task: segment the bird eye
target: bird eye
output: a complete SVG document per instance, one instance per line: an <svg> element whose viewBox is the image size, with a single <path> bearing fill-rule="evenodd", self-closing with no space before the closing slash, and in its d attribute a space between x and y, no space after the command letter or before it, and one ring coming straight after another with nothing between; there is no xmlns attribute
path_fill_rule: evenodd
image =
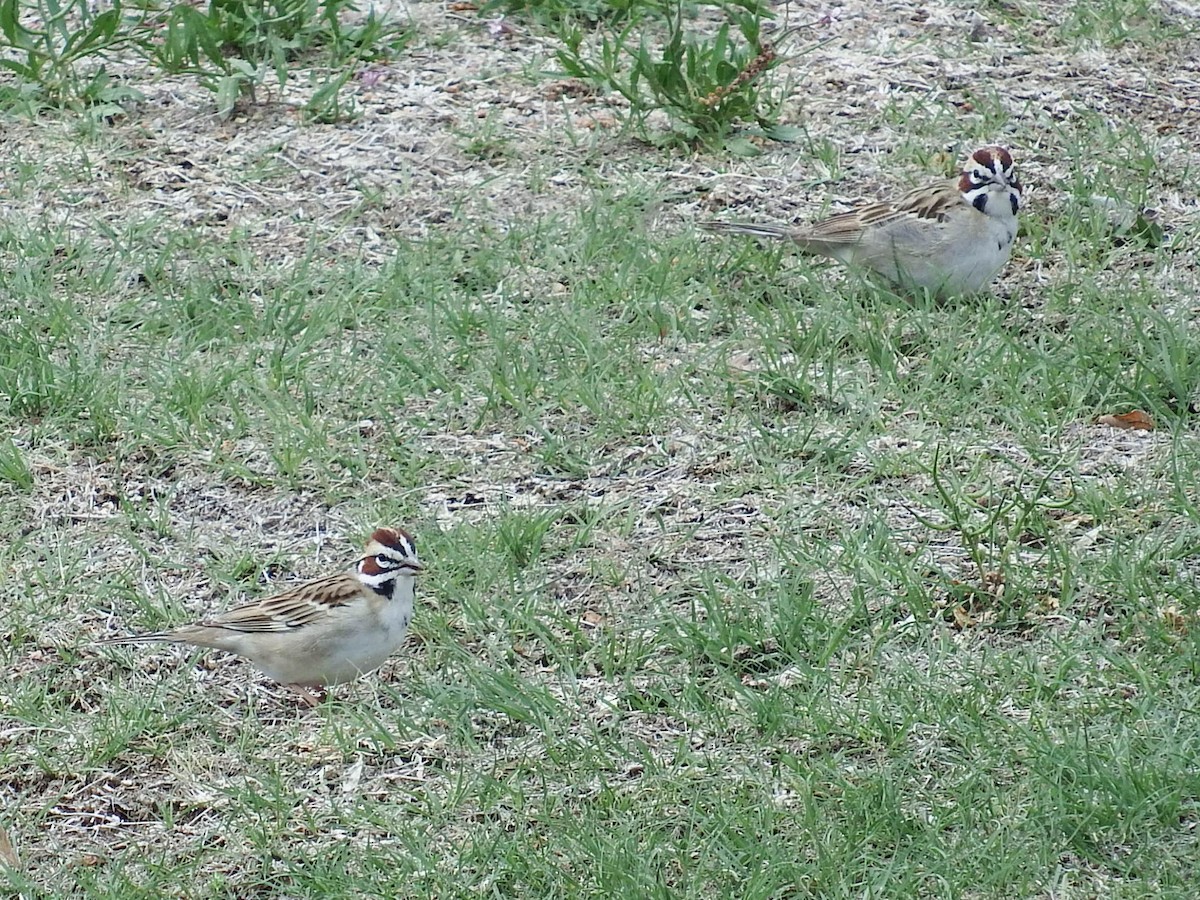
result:
<svg viewBox="0 0 1200 900"><path fill-rule="evenodd" d="M375 557L375 562L378 567L382 569L388 569L395 566L395 562L391 557L383 555L379 555Z"/></svg>

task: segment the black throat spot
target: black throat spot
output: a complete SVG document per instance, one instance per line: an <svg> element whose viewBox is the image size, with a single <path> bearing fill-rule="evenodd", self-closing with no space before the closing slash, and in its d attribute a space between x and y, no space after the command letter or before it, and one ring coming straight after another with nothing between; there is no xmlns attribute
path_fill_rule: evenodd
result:
<svg viewBox="0 0 1200 900"><path fill-rule="evenodd" d="M376 593L389 601L393 598L397 578L391 577L379 584L368 585Z"/></svg>
<svg viewBox="0 0 1200 900"><path fill-rule="evenodd" d="M985 192L974 198L972 204L979 212L984 212L988 201L988 194Z"/></svg>

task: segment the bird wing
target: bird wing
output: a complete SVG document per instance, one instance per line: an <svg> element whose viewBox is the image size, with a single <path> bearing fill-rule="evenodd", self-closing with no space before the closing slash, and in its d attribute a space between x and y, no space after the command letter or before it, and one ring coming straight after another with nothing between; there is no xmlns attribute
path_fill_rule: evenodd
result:
<svg viewBox="0 0 1200 900"><path fill-rule="evenodd" d="M920 219L944 222L950 210L965 203L956 181L948 180L939 184L911 191L897 202L896 207L902 213L915 216Z"/></svg>
<svg viewBox="0 0 1200 900"><path fill-rule="evenodd" d="M199 623L202 627L214 627L243 632L286 632L324 618L335 608L346 605L362 595L361 584L351 575L341 574L309 582L289 591L230 610Z"/></svg>
<svg viewBox="0 0 1200 900"><path fill-rule="evenodd" d="M801 240L817 241L828 244L854 244L859 242L866 228L884 226L907 219L943 221L950 207L963 202L955 182L947 181L941 184L914 189L895 202L884 201L868 204L845 213L838 214L816 223L797 236Z"/></svg>

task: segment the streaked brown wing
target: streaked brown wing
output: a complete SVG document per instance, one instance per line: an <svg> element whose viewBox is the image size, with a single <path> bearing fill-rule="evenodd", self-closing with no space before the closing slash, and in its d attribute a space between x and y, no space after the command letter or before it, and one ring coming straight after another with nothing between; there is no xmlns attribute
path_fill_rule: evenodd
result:
<svg viewBox="0 0 1200 900"><path fill-rule="evenodd" d="M914 215L918 218L936 221L944 221L949 209L964 202L956 182L951 180L938 185L912 191L905 195L895 206L900 213Z"/></svg>
<svg viewBox="0 0 1200 900"><path fill-rule="evenodd" d="M343 574L332 576L306 583L293 590L227 611L199 624L246 632L282 632L308 624L327 615L330 609L348 603L360 594L361 587L355 578Z"/></svg>
<svg viewBox="0 0 1200 900"><path fill-rule="evenodd" d="M895 202L880 202L868 204L849 212L836 215L817 223L804 233L803 237L832 244L854 244L860 240L865 228L881 226L912 217L937 221L942 221L950 207L963 201L953 181L948 181L943 184L914 189Z"/></svg>
<svg viewBox="0 0 1200 900"><path fill-rule="evenodd" d="M809 228L800 230L798 237L803 239L835 244L855 244L862 238L864 222L863 215L872 211L877 207L891 209L885 204L874 204L854 211L838 214L816 223Z"/></svg>

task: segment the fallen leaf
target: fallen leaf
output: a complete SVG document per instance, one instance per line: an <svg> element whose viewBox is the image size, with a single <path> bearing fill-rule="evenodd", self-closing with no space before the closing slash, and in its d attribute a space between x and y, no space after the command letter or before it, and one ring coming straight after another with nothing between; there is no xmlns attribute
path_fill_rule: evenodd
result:
<svg viewBox="0 0 1200 900"><path fill-rule="evenodd" d="M615 117L606 113L598 113L594 115L584 115L580 116L575 119L575 124L582 128L590 130L595 130L599 128L611 128L617 125Z"/></svg>
<svg viewBox="0 0 1200 900"><path fill-rule="evenodd" d="M1119 429L1155 431L1155 423L1148 414L1139 410L1134 410L1123 414L1111 414L1098 417L1095 423Z"/></svg>
<svg viewBox="0 0 1200 900"><path fill-rule="evenodd" d="M1188 621L1188 617L1181 613L1177 606L1170 605L1160 610L1160 614L1165 625L1177 634L1185 635L1189 632Z"/></svg>
<svg viewBox="0 0 1200 900"><path fill-rule="evenodd" d="M487 22L486 27L489 34L492 38L498 39L504 36L512 35L517 33L517 29L509 23L503 14Z"/></svg>
<svg viewBox="0 0 1200 900"><path fill-rule="evenodd" d="M0 862L5 864L14 869L20 868L20 861L13 847L5 829L0 828Z"/></svg>
<svg viewBox="0 0 1200 900"><path fill-rule="evenodd" d="M982 582L982 586L989 596L996 600L1002 600L1006 589L1006 579L1003 571L993 571L985 573L983 577Z"/></svg>
<svg viewBox="0 0 1200 900"><path fill-rule="evenodd" d="M761 370L762 366L755 358L752 352L748 351L739 351L731 354L726 362L731 372L756 372Z"/></svg>
<svg viewBox="0 0 1200 900"><path fill-rule="evenodd" d="M594 88L581 80L568 78L551 83L544 88L544 95L547 100L555 101L567 98L577 98L594 96L596 92Z"/></svg>
<svg viewBox="0 0 1200 900"><path fill-rule="evenodd" d="M360 755L354 763L347 770L343 780L342 789L343 794L352 794L356 792L361 782L365 765L364 758Z"/></svg>

